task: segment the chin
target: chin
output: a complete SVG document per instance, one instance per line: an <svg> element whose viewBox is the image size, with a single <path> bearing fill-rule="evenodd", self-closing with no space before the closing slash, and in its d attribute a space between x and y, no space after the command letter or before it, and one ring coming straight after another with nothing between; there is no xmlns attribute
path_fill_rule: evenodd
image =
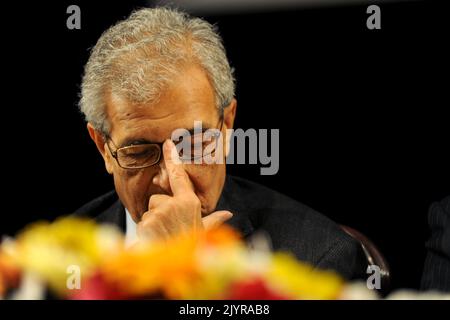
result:
<svg viewBox="0 0 450 320"><path fill-rule="evenodd" d="M201 211L202 217L203 217L213 212L215 208L212 206L207 204L203 204L202 202Z"/></svg>

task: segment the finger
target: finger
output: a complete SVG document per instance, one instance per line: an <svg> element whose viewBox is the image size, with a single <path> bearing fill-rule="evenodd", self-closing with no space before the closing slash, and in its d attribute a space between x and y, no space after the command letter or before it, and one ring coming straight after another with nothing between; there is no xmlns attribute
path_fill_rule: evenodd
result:
<svg viewBox="0 0 450 320"><path fill-rule="evenodd" d="M137 235L139 240L150 241L159 241L167 239L169 236L164 224L161 220L156 218L151 214L145 213L142 220L137 225Z"/></svg>
<svg viewBox="0 0 450 320"><path fill-rule="evenodd" d="M170 196L163 194L153 194L152 196L151 194L148 204L148 209L150 210L155 207L156 207L161 204L170 200L171 198Z"/></svg>
<svg viewBox="0 0 450 320"><path fill-rule="evenodd" d="M210 230L218 227L231 218L233 215L231 212L227 211L216 211L203 218L202 217L202 222L205 229L206 230Z"/></svg>
<svg viewBox="0 0 450 320"><path fill-rule="evenodd" d="M182 165L175 147L174 143L170 140L166 140L163 145L163 152L164 160L167 171L169 177L169 181L172 192L175 195L194 191L190 180L187 174Z"/></svg>

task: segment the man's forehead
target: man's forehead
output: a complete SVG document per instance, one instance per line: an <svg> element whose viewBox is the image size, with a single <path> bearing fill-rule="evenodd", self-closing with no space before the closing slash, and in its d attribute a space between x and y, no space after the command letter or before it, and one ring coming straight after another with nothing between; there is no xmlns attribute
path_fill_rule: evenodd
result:
<svg viewBox="0 0 450 320"><path fill-rule="evenodd" d="M217 119L218 111L215 105L215 97L214 92L204 72L193 65L181 71L179 76L173 79L174 81L168 86L162 90L157 100L146 103L132 103L122 95L116 92L110 92L106 100L107 108L107 114L111 127L111 134L117 133L122 137L126 135L138 138L157 139L165 139L170 137L172 131L179 128L193 129L196 121L202 121L203 127L213 128Z"/></svg>
<svg viewBox="0 0 450 320"><path fill-rule="evenodd" d="M150 119L159 119L167 117L174 113L174 111L164 105L160 106L157 102L141 103L137 103L131 102L126 98L120 95L113 93L108 94L106 101L106 110L109 118L113 121L118 120L118 121L132 119L136 118L143 117Z"/></svg>
<svg viewBox="0 0 450 320"><path fill-rule="evenodd" d="M108 117L111 122L143 119L146 120L162 120L167 119L171 121L174 119L184 118L191 114L194 119L196 117L200 119L207 116L217 113L214 100L201 94L195 95L188 95L174 98L167 94L163 95L156 101L145 103L132 103L119 95L111 94L106 102L106 109Z"/></svg>
<svg viewBox="0 0 450 320"><path fill-rule="evenodd" d="M132 105L121 99L117 99L115 104L111 105L108 109L108 116L111 123L111 135L117 140L116 143L122 146L134 143L157 142L161 142L170 137L173 131L182 128L192 131L196 128L200 128L204 129L215 128L218 115L216 108L204 108L192 106L188 108L168 109L159 108L163 111L155 112L156 107L151 105L147 106Z"/></svg>
<svg viewBox="0 0 450 320"><path fill-rule="evenodd" d="M208 121L209 118L213 117L218 113L216 107L204 103L195 101L190 103L183 103L163 104L159 103L155 104L144 104L144 105L128 103L125 99L117 98L107 103L107 112L109 120L114 124L120 125L121 124L128 126L138 125L142 122L153 122L157 125L175 123L182 123L198 121Z"/></svg>

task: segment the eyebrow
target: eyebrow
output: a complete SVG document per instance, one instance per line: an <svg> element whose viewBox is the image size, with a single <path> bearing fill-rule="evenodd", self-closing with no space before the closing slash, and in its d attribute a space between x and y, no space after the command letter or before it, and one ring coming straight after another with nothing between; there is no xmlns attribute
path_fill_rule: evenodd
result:
<svg viewBox="0 0 450 320"><path fill-rule="evenodd" d="M133 145L152 144L163 144L164 142L165 141L159 142L151 141L147 139L143 138L135 138L132 137L128 138L117 147L120 148L131 146ZM195 128L189 128L191 129L187 129L187 130L190 135L194 135L194 134L196 130ZM202 133L205 133L207 130L212 129L208 126L204 127L203 125L202 127Z"/></svg>
<svg viewBox="0 0 450 320"><path fill-rule="evenodd" d="M117 147L121 148L126 147L134 145L148 144L157 143L159 144L161 142L156 142L150 141L146 139L142 138L128 138L122 143Z"/></svg>

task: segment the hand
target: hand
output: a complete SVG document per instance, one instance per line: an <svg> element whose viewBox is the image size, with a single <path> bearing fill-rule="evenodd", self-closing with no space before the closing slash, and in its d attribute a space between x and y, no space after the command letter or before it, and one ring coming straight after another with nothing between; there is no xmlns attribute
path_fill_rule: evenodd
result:
<svg viewBox="0 0 450 320"><path fill-rule="evenodd" d="M158 194L152 195L149 200L148 211L144 213L137 227L138 237L150 240L167 240L175 235L186 232L199 232L217 227L232 217L232 213L228 211L216 211L203 218L201 214L201 202L194 192L193 186L188 176L181 163L175 146L171 140L166 140L163 146L163 152L166 169L168 173L169 182L173 196Z"/></svg>

